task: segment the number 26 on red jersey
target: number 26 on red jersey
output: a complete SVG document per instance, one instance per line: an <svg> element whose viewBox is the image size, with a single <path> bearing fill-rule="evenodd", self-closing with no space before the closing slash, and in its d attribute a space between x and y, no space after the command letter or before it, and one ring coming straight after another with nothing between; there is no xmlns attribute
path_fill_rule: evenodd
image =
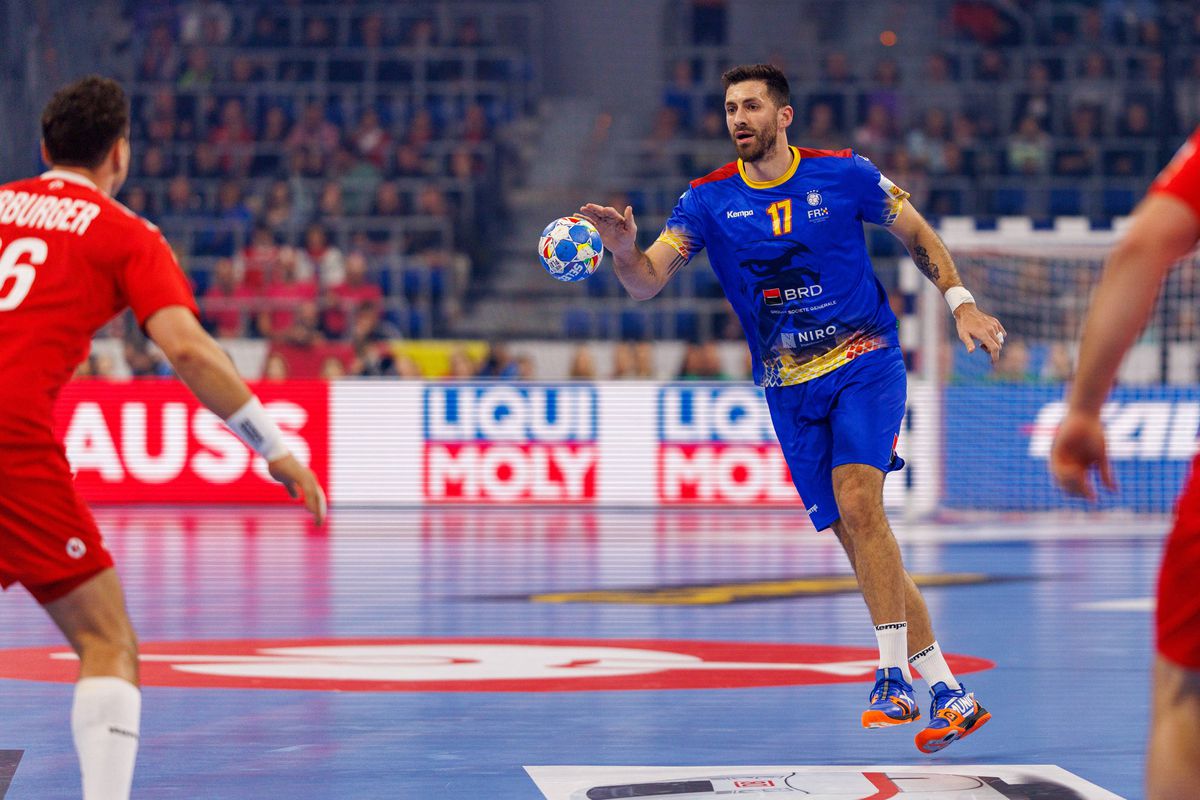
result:
<svg viewBox="0 0 1200 800"><path fill-rule="evenodd" d="M48 252L47 243L42 239L27 237L14 240L6 246L0 240L0 312L13 310L19 306L29 293L36 276L35 268L45 263Z"/></svg>

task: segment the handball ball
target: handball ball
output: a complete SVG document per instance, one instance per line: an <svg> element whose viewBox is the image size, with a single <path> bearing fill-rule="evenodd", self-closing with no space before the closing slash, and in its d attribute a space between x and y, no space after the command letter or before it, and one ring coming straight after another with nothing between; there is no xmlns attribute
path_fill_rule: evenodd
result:
<svg viewBox="0 0 1200 800"><path fill-rule="evenodd" d="M604 251L599 233L589 220L576 216L566 216L553 221L544 230L540 239L538 253L542 264L548 273L557 280L568 282L580 281L593 274L603 257Z"/></svg>

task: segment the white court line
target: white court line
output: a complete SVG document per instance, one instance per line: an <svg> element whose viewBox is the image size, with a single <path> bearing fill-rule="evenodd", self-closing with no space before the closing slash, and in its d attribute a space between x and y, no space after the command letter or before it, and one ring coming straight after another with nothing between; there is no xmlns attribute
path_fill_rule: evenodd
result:
<svg viewBox="0 0 1200 800"><path fill-rule="evenodd" d="M1153 612L1156 606L1155 598L1150 597L1138 598L1119 599L1081 603L1075 605L1075 610L1096 611L1109 611L1122 612L1126 611L1145 612Z"/></svg>

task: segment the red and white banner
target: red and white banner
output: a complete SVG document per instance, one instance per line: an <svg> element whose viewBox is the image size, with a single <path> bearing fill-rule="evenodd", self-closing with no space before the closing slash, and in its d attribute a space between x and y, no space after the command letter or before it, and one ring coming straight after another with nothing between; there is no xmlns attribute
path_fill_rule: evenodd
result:
<svg viewBox="0 0 1200 800"><path fill-rule="evenodd" d="M242 443L214 414L203 407L181 382L170 380L139 380L121 383L82 380L66 386L56 408L56 427L76 475L76 486L90 503L287 503L291 498L267 473L265 462ZM328 384L317 380L259 384L254 389L284 433L285 441L298 459L312 467L322 482L328 481L330 452Z"/></svg>
<svg viewBox="0 0 1200 800"><path fill-rule="evenodd" d="M430 385L424 391L424 501L435 503L511 504L594 503L598 467L596 389L589 385L544 386L497 384Z"/></svg>

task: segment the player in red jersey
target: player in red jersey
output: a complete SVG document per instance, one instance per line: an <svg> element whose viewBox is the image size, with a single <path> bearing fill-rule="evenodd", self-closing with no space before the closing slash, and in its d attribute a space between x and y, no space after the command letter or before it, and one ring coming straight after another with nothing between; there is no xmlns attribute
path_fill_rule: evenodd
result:
<svg viewBox="0 0 1200 800"><path fill-rule="evenodd" d="M1106 488L1115 489L1099 414L1122 359L1147 322L1160 287L1171 267L1194 248L1200 236L1200 127L1153 183L1147 196L1135 210L1131 226L1110 255L1093 300L1083 333L1077 374L1071 393L1068 412L1057 433L1051 456L1051 468L1058 482L1069 492L1094 499L1095 493L1088 471L1095 465ZM1158 584L1156 622L1156 657L1147 772L1147 797L1151 800L1195 798L1200 788L1200 594L1194 586L1200 571L1200 460L1198 456L1177 506L1175 523L1166 545Z"/></svg>
<svg viewBox="0 0 1200 800"><path fill-rule="evenodd" d="M270 473L321 522L325 512L324 494L313 473L287 452L278 429L214 340L200 326L191 289L159 230L111 199L126 178L130 161L128 103L119 84L93 75L60 89L48 103L42 115L42 154L52 169L38 177L0 186L0 586L22 583L58 625L81 660L70 723L81 764L84 800L119 800L129 796L141 722L136 638L126 610L121 585L93 518L75 490L65 452L52 431L52 409L58 393L88 353L91 337L105 323L128 306L189 388L244 441L267 459Z"/></svg>

